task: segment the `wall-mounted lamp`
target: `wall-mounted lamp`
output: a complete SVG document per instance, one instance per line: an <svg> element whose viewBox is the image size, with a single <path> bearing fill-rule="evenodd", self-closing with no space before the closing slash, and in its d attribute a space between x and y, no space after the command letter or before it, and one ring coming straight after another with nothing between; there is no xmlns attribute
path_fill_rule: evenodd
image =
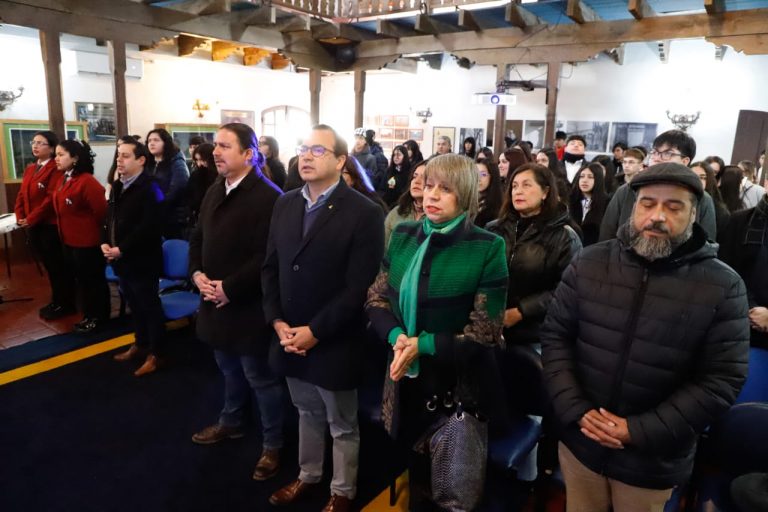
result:
<svg viewBox="0 0 768 512"><path fill-rule="evenodd" d="M666 114L668 118L673 124L677 128L683 131L687 131L688 128L695 124L698 120L700 116L700 111L697 111L696 114L670 114L670 110L666 110Z"/></svg>
<svg viewBox="0 0 768 512"><path fill-rule="evenodd" d="M3 111L7 107L14 103L16 99L22 96L24 88L20 86L18 89L18 94L15 94L12 90L4 91L0 91L0 111Z"/></svg>
<svg viewBox="0 0 768 512"><path fill-rule="evenodd" d="M422 123L427 123L428 119L433 115L429 107L425 110L419 111L416 112L416 116L422 118Z"/></svg>
<svg viewBox="0 0 768 512"><path fill-rule="evenodd" d="M203 118L204 116L203 112L209 110L209 106L206 104L202 104L199 99L196 99L195 103L192 108L194 110L198 112L198 116L199 118Z"/></svg>

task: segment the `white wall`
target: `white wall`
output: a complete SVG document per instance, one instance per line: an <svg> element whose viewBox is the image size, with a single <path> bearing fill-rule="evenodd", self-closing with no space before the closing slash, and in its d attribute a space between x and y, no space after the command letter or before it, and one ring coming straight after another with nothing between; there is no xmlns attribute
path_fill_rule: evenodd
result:
<svg viewBox="0 0 768 512"><path fill-rule="evenodd" d="M574 66L567 64L562 66L558 104L558 120L658 123L660 132L674 127L664 113L668 109L677 114L701 112L700 120L688 132L697 140L699 157L716 154L730 161L739 109L768 110L768 95L764 91L764 84L768 83L768 56L747 56L728 50L723 61L715 61L713 45L703 40L681 40L671 42L669 63L661 63L649 44L641 43L626 45L624 65L619 66L605 56ZM494 119L494 107L471 105L471 93L494 91L495 67L477 65L470 70L460 68L450 59L444 59L442 69L436 72L420 62L418 73L368 72L366 83L365 115L368 120L378 115L411 115L411 127L425 127L425 147L431 148L432 126L485 128L487 119ZM321 118L348 134L353 128L353 82L350 74L323 78L321 95ZM529 92L516 90L517 104L507 109L507 119L544 120L546 110L544 89ZM518 66L518 70L524 79L546 79L546 67ZM434 114L424 126L414 113L429 106ZM520 79L519 75L512 70L510 80Z"/></svg>

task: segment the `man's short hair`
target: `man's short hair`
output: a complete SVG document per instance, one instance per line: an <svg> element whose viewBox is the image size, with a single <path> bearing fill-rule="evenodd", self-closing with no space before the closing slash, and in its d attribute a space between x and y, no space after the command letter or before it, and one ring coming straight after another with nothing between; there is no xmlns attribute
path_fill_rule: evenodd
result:
<svg viewBox="0 0 768 512"><path fill-rule="evenodd" d="M119 139L118 145L129 145L133 147L132 153L133 151L134 156L137 160L142 157L146 158L145 159L145 165L149 162L152 157L148 150L146 146L140 142L134 137L128 136Z"/></svg>
<svg viewBox="0 0 768 512"><path fill-rule="evenodd" d="M641 145L636 145L638 146L634 146L630 149L634 149L640 151L643 155L643 160L648 154L648 149Z"/></svg>
<svg viewBox="0 0 768 512"><path fill-rule="evenodd" d="M694 139L685 132L681 130L673 129L674 130L669 130L657 136L653 143L653 148L657 148L666 145L679 151L683 157L687 157L691 160L694 159L696 152L696 144Z"/></svg>
<svg viewBox="0 0 768 512"><path fill-rule="evenodd" d="M634 148L630 148L625 150L624 155L624 159L628 157L633 158L642 163L644 160L646 155L638 149Z"/></svg>
<svg viewBox="0 0 768 512"><path fill-rule="evenodd" d="M445 135L442 135L438 137L438 141L446 141L450 149L452 147L452 143L451 138Z"/></svg>
<svg viewBox="0 0 768 512"><path fill-rule="evenodd" d="M623 142L620 141L615 143L612 149L612 151L614 151L618 148L620 148L624 151L626 151L628 148L627 144Z"/></svg>
<svg viewBox="0 0 768 512"><path fill-rule="evenodd" d="M569 136L566 141L566 146L570 141L575 140L577 140L582 142L586 149L587 142L586 144L586 139L581 135L575 134L570 136Z"/></svg>
<svg viewBox="0 0 768 512"><path fill-rule="evenodd" d="M555 139L557 140L566 139L567 135L566 132L562 131L556 131L555 134Z"/></svg>
<svg viewBox="0 0 768 512"><path fill-rule="evenodd" d="M327 131L332 133L334 137L334 142L333 151L336 156L348 156L348 147L347 143L331 126L324 124L318 124L312 127L312 131Z"/></svg>
<svg viewBox="0 0 768 512"><path fill-rule="evenodd" d="M478 199L479 195L478 188L479 183L475 161L463 155L450 153L430 158L425 169L424 182L431 176L435 177L439 180L446 183L454 190L457 197L457 203L462 212L466 212L469 219L473 220L477 214L479 207Z"/></svg>

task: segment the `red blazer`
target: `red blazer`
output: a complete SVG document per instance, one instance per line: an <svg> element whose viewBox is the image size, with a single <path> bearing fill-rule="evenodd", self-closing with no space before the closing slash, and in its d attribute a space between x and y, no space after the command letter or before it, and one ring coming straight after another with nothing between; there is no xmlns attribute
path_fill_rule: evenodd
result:
<svg viewBox="0 0 768 512"><path fill-rule="evenodd" d="M64 173L57 169L55 161L52 157L36 174L35 170L38 163L34 162L27 166L24 172L21 187L16 198L14 211L18 220L25 219L30 227L40 223L55 224L56 218L52 203L52 194Z"/></svg>
<svg viewBox="0 0 768 512"><path fill-rule="evenodd" d="M81 173L67 180L63 178L53 192L53 204L58 224L60 236L64 244L71 247L90 247L99 246L102 241L103 228L107 205L104 188L93 175L86 173Z"/></svg>

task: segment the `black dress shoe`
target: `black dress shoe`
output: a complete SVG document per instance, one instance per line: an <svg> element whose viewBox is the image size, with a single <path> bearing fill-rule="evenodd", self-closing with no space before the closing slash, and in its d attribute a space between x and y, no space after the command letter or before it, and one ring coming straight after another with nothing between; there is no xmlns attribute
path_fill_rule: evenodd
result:
<svg viewBox="0 0 768 512"><path fill-rule="evenodd" d="M76 308L69 306L64 306L52 303L43 308L40 312L40 316L45 320L53 320L67 316L72 314L76 312Z"/></svg>
<svg viewBox="0 0 768 512"><path fill-rule="evenodd" d="M74 325L74 332L83 334L88 333L95 331L100 325L100 321L95 318L85 318L79 322Z"/></svg>

